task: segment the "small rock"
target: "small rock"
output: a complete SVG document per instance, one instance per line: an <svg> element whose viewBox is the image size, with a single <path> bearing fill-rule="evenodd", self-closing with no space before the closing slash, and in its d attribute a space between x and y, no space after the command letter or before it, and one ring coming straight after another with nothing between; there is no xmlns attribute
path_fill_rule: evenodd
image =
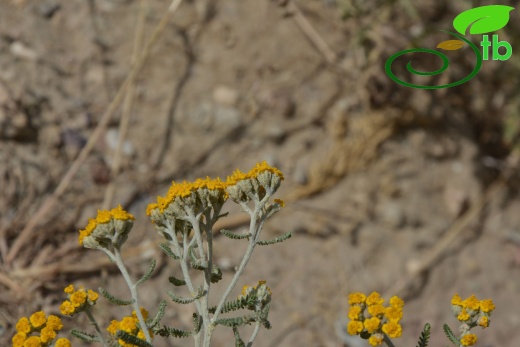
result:
<svg viewBox="0 0 520 347"><path fill-rule="evenodd" d="M287 136L287 132L284 128L277 125L271 125L267 130L267 134L266 134L269 139L270 140L278 144L282 143Z"/></svg>
<svg viewBox="0 0 520 347"><path fill-rule="evenodd" d="M15 56L24 59L32 61L37 61L38 57L37 53L33 50L19 41L14 41L10 46L10 52Z"/></svg>
<svg viewBox="0 0 520 347"><path fill-rule="evenodd" d="M220 85L215 88L213 92L213 98L215 102L223 106L235 106L237 103L239 99L239 94L237 90L231 88L226 86Z"/></svg>

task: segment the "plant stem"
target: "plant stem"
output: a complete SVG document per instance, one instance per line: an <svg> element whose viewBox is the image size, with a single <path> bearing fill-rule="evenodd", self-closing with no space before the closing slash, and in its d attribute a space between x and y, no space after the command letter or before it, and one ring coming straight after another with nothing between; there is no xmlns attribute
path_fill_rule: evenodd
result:
<svg viewBox="0 0 520 347"><path fill-rule="evenodd" d="M388 346L389 347L395 347L391 340L390 340L386 334L382 334L384 335L384 341Z"/></svg>
<svg viewBox="0 0 520 347"><path fill-rule="evenodd" d="M247 347L251 347L260 329L260 322L258 321L257 320L255 328L247 345Z"/></svg>
<svg viewBox="0 0 520 347"><path fill-rule="evenodd" d="M142 331L144 335L147 342L151 344L152 342L150 335L143 316L141 312L139 303L138 298L136 286L132 281L128 272L122 260L119 248L114 248L114 253L112 256L124 278L130 290L133 301L132 305L139 322ZM107 249L108 254L110 252Z"/></svg>

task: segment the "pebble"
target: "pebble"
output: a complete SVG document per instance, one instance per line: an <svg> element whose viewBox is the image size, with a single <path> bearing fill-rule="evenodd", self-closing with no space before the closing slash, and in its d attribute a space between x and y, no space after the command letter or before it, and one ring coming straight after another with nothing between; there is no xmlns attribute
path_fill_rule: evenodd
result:
<svg viewBox="0 0 520 347"><path fill-rule="evenodd" d="M223 85L219 85L214 89L213 94L213 100L218 104L225 106L235 106L238 102L239 98L239 94L237 90L231 88Z"/></svg>
<svg viewBox="0 0 520 347"><path fill-rule="evenodd" d="M10 46L10 52L15 56L24 59L32 61L36 61L38 58L38 56L36 52L24 44L19 41L14 41Z"/></svg>

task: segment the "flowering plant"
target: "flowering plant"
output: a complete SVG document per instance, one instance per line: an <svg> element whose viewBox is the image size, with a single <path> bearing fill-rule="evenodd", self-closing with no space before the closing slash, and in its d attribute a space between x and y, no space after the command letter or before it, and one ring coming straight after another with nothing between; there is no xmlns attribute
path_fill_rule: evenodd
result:
<svg viewBox="0 0 520 347"><path fill-rule="evenodd" d="M371 346L380 346L383 341L390 347L395 347L390 338L399 338L402 333L402 328L399 322L403 316L404 300L394 295L389 301L388 308L383 305L385 301L376 291L367 296L362 293L353 293L348 296L349 307L348 316L350 320L347 326L347 330L350 335L358 335L362 338L367 340ZM451 300L453 313L462 324L459 328L460 336L456 337L447 324L443 326L444 331L449 340L457 347L474 345L477 341L477 336L468 331L477 326L484 328L489 327L491 313L495 308L493 301L489 299L485 300L479 300L473 295L463 300L456 293ZM426 347L430 336L430 324L426 323L418 343L418 347Z"/></svg>
<svg viewBox="0 0 520 347"><path fill-rule="evenodd" d="M193 182L172 183L166 195L147 207L146 212L157 231L166 240L159 246L172 260L179 262L183 278L170 277L168 282L177 287L187 287L191 297L180 297L172 291L167 291L171 300L179 304L194 304L196 310L193 314L193 330L184 330L161 324L167 301L161 301L154 317L148 317L148 311L139 305L138 287L150 278L157 262L152 261L147 272L137 281L133 281L121 257L121 249L128 237L133 225L134 216L119 206L111 210L100 210L79 234L79 244L84 247L102 251L117 265L129 289L131 298L127 300L115 297L100 287L98 292L111 303L121 306L129 305L133 307L132 315L114 321L105 329L109 334L104 333L94 318L92 308L98 301L98 293L81 287L76 290L72 284L64 289L68 297L60 306L61 314L71 316L84 311L96 331L95 335L73 329L72 335L86 342L97 342L105 346L128 346L151 347L156 334L166 337L193 337L195 346L209 347L213 331L218 326L231 327L237 347L246 345L240 336L238 328L249 323L256 326L246 344L251 347L261 327L271 328L268 317L272 294L265 281L259 281L256 286L244 286L237 299L229 298L257 245L271 245L287 240L292 234L287 233L269 240L261 240L260 235L264 223L284 206L283 201L276 199L269 203L285 176L277 169L262 161L246 174L237 170L224 181L218 179L198 179ZM248 246L223 295L216 306L210 306L211 285L223 279L223 273L213 259L214 233L213 229L216 222L227 215L220 212L228 197L250 215L249 230L242 233L220 230L222 234L238 242L247 240ZM70 347L70 340L61 338L55 341L57 331L63 327L57 316L45 317L45 312L37 312L30 319L22 318L17 325L18 332L13 339L13 347ZM225 317L221 316L240 310L246 310L250 313ZM201 282L196 283L192 273L199 271L203 274ZM40 336L28 336L34 332L40 332Z"/></svg>

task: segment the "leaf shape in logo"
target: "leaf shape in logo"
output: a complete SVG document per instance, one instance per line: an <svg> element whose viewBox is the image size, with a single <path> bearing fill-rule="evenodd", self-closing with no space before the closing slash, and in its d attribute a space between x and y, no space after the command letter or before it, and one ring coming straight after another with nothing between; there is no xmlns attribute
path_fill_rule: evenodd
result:
<svg viewBox="0 0 520 347"><path fill-rule="evenodd" d="M436 48L440 48L446 50L457 50L463 47L464 46L464 42L460 40L446 40L448 41L444 41L438 44Z"/></svg>
<svg viewBox="0 0 520 347"><path fill-rule="evenodd" d="M463 35L465 35L467 28L471 26L469 34L484 34L498 30L504 27L509 22L509 12L513 10L513 7L502 5L487 5L467 10L459 14L453 21L453 25L456 30Z"/></svg>

